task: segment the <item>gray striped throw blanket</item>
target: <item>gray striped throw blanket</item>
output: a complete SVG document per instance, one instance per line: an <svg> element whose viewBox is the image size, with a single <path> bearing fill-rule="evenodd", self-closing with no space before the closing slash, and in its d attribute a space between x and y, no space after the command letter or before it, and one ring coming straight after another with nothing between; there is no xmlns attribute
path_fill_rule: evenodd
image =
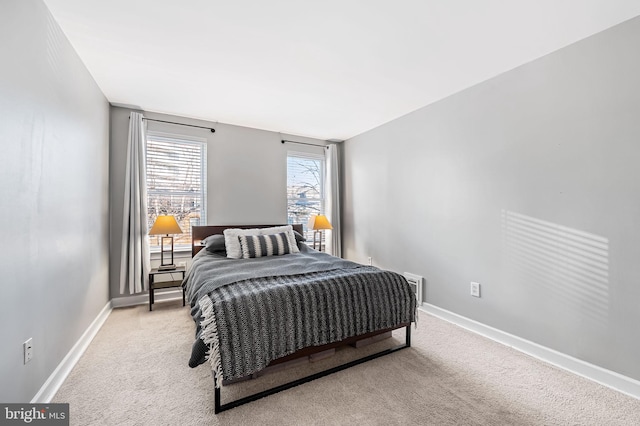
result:
<svg viewBox="0 0 640 426"><path fill-rule="evenodd" d="M218 286L206 294L200 294L196 305L192 303L192 311L198 312L200 321L200 337L209 349L208 357L216 376L216 386L220 386L222 381L245 377L263 369L273 360L290 354L302 348L336 342L346 338L415 321L416 301L406 280L399 274L338 259L344 267L301 274L290 274L248 278L226 285Z"/></svg>

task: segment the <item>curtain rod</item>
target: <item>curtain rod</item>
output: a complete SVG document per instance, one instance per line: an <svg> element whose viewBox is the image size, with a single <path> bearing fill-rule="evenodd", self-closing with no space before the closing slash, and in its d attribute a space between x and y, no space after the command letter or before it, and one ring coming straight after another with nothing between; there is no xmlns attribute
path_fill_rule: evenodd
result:
<svg viewBox="0 0 640 426"><path fill-rule="evenodd" d="M281 142L282 144L289 143L306 145L310 146L321 147L328 149L328 146L324 145L313 144L309 143L300 142L287 140L281 140Z"/></svg>
<svg viewBox="0 0 640 426"><path fill-rule="evenodd" d="M215 129L213 128L188 124L174 122L161 120L154 119L143 117L143 120L158 122L172 124L197 128L207 129L211 131L211 133L215 133Z"/></svg>

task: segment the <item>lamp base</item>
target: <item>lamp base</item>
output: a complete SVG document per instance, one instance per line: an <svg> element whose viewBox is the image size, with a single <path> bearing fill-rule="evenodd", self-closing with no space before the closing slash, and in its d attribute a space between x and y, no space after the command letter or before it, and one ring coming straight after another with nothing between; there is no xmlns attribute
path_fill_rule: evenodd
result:
<svg viewBox="0 0 640 426"><path fill-rule="evenodd" d="M158 267L158 270L161 271L168 270L172 270L176 269L176 265L175 264L172 264L168 265L162 265Z"/></svg>
<svg viewBox="0 0 640 426"><path fill-rule="evenodd" d="M173 237L168 235L161 238L161 263L157 270L161 271L172 270L176 269L176 265L174 263L174 252L173 254L174 246ZM169 240L170 244L170 252L165 250L165 240ZM170 258L170 264L168 258L165 264L165 253L170 253L171 257Z"/></svg>

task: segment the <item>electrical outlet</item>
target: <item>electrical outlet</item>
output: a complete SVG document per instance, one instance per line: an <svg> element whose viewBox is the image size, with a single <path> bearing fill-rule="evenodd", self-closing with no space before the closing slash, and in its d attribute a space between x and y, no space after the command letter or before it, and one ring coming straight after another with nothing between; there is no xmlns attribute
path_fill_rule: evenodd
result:
<svg viewBox="0 0 640 426"><path fill-rule="evenodd" d="M186 261L179 261L181 262L177 262L177 266L182 267L186 267Z"/></svg>
<svg viewBox="0 0 640 426"><path fill-rule="evenodd" d="M368 265L371 266L372 266L372 257L368 257Z"/></svg>
<svg viewBox="0 0 640 426"><path fill-rule="evenodd" d="M28 340L23 343L24 364L26 364L32 360L33 356L33 343L32 338L29 338Z"/></svg>
<svg viewBox="0 0 640 426"><path fill-rule="evenodd" d="M471 296L472 296L480 298L480 283L475 282L471 282L470 288L470 292Z"/></svg>

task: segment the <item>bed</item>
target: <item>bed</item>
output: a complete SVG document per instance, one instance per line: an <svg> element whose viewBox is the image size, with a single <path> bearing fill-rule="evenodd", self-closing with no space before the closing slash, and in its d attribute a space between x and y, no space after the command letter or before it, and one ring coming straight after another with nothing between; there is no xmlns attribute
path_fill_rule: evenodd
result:
<svg viewBox="0 0 640 426"><path fill-rule="evenodd" d="M416 300L406 280L397 273L355 263L313 250L301 240L302 225L285 226L269 225L245 225L241 226L193 226L192 231L192 264L183 284L196 326L196 337L189 362L191 368L209 361L215 385L215 413L220 412L402 349L410 347L410 324L416 320ZM309 355L378 335L402 327L406 329L405 343L342 365L225 404L221 403L220 386L254 375L267 367L299 357ZM245 258L231 259L226 256L238 256L236 244ZM203 241L210 245L206 250ZM225 229L228 235L223 239Z"/></svg>

